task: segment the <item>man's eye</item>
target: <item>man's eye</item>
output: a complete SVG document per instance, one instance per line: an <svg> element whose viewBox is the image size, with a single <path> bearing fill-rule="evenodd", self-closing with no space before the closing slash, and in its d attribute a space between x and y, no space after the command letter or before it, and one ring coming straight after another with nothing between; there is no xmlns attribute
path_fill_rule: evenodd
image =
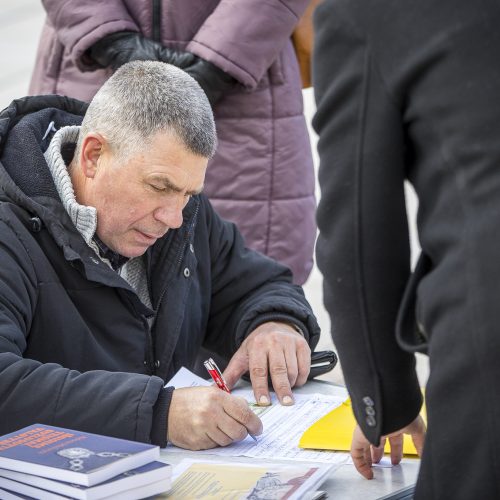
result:
<svg viewBox="0 0 500 500"><path fill-rule="evenodd" d="M160 192L165 191L166 191L166 187L165 186L161 186L151 185L153 184L149 185L156 191Z"/></svg>

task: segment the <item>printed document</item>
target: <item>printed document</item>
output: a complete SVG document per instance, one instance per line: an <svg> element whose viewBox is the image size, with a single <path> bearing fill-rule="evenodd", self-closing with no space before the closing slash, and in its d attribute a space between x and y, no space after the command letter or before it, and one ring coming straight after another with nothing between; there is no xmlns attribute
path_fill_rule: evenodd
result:
<svg viewBox="0 0 500 500"><path fill-rule="evenodd" d="M324 464L282 465L264 462L257 465L245 463L223 462L185 459L173 469L173 487L170 492L162 497L173 500L200 499L209 500L230 499L255 499L298 500L312 497L312 493L324 480L327 474L331 472L333 466Z"/></svg>
<svg viewBox="0 0 500 500"><path fill-rule="evenodd" d="M300 438L307 428L326 414L343 403L348 397L345 388L335 388L335 393L331 395L315 394L294 394L295 404L291 406L281 406L272 392L272 405L266 407L256 406L253 392L251 388L241 388L232 390L232 394L245 398L262 421L264 429L263 434L258 437L255 443L250 436L239 442L234 443L226 447L220 447L208 450L197 451L197 454L214 454L227 457L241 456L268 459L291 460L304 462L311 461L341 465L347 462L349 454L330 451L300 449L298 445ZM209 382L193 374L183 367L166 385L175 387L210 386ZM166 450L180 451L180 448L169 445Z"/></svg>

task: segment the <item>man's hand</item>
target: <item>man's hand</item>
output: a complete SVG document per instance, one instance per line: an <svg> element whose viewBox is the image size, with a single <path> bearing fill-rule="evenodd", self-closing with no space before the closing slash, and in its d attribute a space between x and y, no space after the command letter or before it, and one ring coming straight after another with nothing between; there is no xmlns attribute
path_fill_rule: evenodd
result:
<svg viewBox="0 0 500 500"><path fill-rule="evenodd" d="M293 405L292 387L304 385L310 370L311 352L305 338L289 324L274 322L268 322L261 325L248 335L238 350L231 359L223 375L230 388L231 388L244 373L249 372L254 394L257 402L262 405L270 404L270 397L268 383L268 374L270 374L273 387L280 402L284 405Z"/></svg>
<svg viewBox="0 0 500 500"><path fill-rule="evenodd" d="M354 430L350 453L354 464L359 473L367 479L373 479L372 463L378 463L383 456L386 439L389 439L391 450L391 461L393 465L399 464L402 458L403 452L403 434L410 434L416 449L419 456L422 456L423 449L426 431L426 426L420 414L414 421L404 428L399 431L390 434L382 438L379 447L373 446L365 437L359 425Z"/></svg>
<svg viewBox="0 0 500 500"><path fill-rule="evenodd" d="M259 418L253 413L244 399L231 395L226 392L214 387L194 387L188 388L174 389L168 416L168 441L177 446L192 450L208 449L218 446L225 446L245 438L247 434L258 435L262 433L262 424Z"/></svg>

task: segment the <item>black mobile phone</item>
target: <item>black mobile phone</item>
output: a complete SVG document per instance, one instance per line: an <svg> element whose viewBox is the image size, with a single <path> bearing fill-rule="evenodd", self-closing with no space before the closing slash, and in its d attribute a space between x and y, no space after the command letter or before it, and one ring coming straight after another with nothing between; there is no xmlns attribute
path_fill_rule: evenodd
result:
<svg viewBox="0 0 500 500"><path fill-rule="evenodd" d="M311 353L311 367L309 375L307 380L310 380L320 375L330 372L336 365L338 361L338 357L334 351L327 350L325 351L319 351Z"/></svg>

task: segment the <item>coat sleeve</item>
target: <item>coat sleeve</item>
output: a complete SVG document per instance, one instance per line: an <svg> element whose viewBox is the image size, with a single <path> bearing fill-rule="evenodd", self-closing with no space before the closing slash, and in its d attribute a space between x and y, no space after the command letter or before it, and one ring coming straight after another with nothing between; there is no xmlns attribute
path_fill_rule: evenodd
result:
<svg viewBox="0 0 500 500"><path fill-rule="evenodd" d="M37 422L140 441L149 442L153 417L153 409L164 382L159 378L137 374L100 371L78 372L54 363L43 363L29 357L29 333L33 315L39 304L37 292L40 285L28 252L12 229L0 222L1 239L0 247L0 435Z"/></svg>
<svg viewBox="0 0 500 500"><path fill-rule="evenodd" d="M265 73L278 56L289 39L298 20L307 7L308 0L221 0L210 16L205 21L187 47L187 50L213 63L250 89L255 88Z"/></svg>
<svg viewBox="0 0 500 500"><path fill-rule="evenodd" d="M91 59L85 56L85 52L95 43L109 34L121 31L140 31L138 26L129 14L122 0L108 0L101 2L94 0L42 0L48 19L49 24L54 28L58 38L69 54L71 59L80 70L87 71L99 68Z"/></svg>
<svg viewBox="0 0 500 500"><path fill-rule="evenodd" d="M229 357L237 350L244 338L259 325L268 321L281 321L288 322L297 325L302 331L313 350L319 339L320 330L315 317L305 297L301 287L293 284L291 271L277 262L257 252L245 247L243 239L236 226L230 222L222 220L216 213L206 197L202 197L201 217L205 218L202 225L207 228L210 257L211 304L205 345L215 352Z"/></svg>
<svg viewBox="0 0 500 500"><path fill-rule="evenodd" d="M416 376L414 355L402 351L396 342L395 328L398 309L410 271L410 251L404 193L405 167L405 138L400 105L387 89L364 34L353 22L343 1L326 0L316 11L315 20L316 36L313 69L317 111L313 124L319 135L321 201L318 210L318 223L320 234L317 245L317 261L324 278L324 301L332 320L332 335L337 348L356 417L367 438L375 445L383 434L402 428L415 418L421 405L421 396Z"/></svg>

